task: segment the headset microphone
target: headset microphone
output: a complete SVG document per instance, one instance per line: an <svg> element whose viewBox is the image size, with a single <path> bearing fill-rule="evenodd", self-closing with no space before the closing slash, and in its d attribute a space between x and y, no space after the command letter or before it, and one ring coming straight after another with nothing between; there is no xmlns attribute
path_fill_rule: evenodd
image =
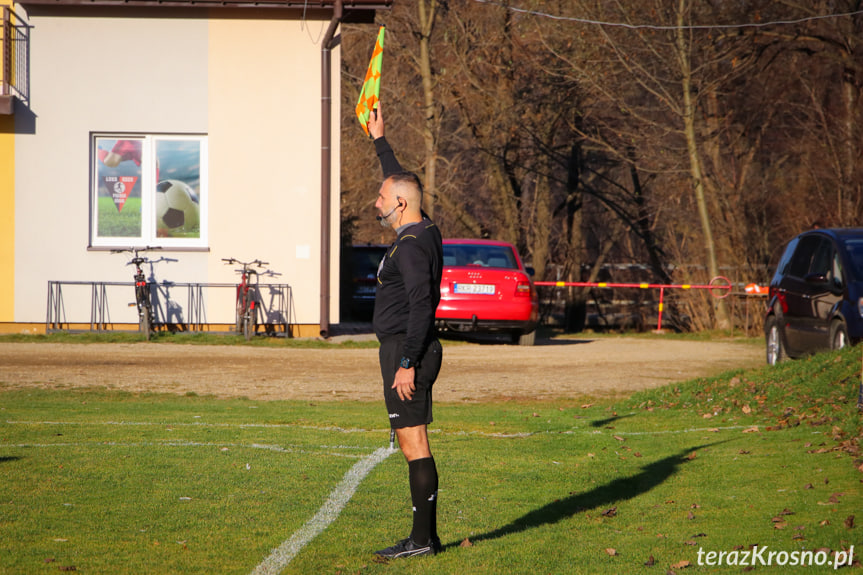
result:
<svg viewBox="0 0 863 575"><path fill-rule="evenodd" d="M400 204L396 206L385 215L379 215L375 216L378 222L382 222L391 216L395 211L402 204Z"/></svg>
<svg viewBox="0 0 863 575"><path fill-rule="evenodd" d="M400 197L397 205L385 215L379 215L375 216L377 221L383 226L387 227L386 219L390 217L399 207L402 207L402 202Z"/></svg>

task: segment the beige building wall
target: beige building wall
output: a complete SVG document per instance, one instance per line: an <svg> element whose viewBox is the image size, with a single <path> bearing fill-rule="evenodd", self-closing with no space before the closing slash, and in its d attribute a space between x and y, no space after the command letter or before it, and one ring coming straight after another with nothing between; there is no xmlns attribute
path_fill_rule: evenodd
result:
<svg viewBox="0 0 863 575"><path fill-rule="evenodd" d="M211 237L210 275L217 281L231 281L235 275L218 258L231 257L247 261L258 258L271 263L272 271L282 274L269 280L292 285L296 316L299 323L319 322L320 277L321 109L320 40L326 29L327 22L269 21L225 19L209 22L209 103L211 204L210 217ZM338 288L338 141L338 121L333 122L332 142L333 158L332 175L333 189L331 237L335 240L331 263L333 288ZM339 103L338 50L333 53L333 101ZM331 291L330 317L338 318L338 291ZM333 117L339 118L337 107Z"/></svg>
<svg viewBox="0 0 863 575"><path fill-rule="evenodd" d="M189 17L109 17L86 10L63 15L48 12L31 15L31 106L36 127L31 133L17 133L14 143L14 199L2 193L9 177L0 175L0 208L14 203L14 226L2 225L2 233L14 228L14 319L0 314L0 322L45 323L48 280L131 282L132 270L121 256L89 248L90 134L95 132L186 133L209 135L209 250L164 251L164 260L147 270L156 280L183 283L236 282L238 276L220 259L265 260L273 274L261 281L290 284L293 290L292 323L319 323L321 103L320 44L327 22L200 18L200 10ZM233 323L234 309L231 290L211 291L204 315L208 323ZM334 109L331 234L338 247L339 151L338 112ZM89 318L90 294L82 289L63 292L69 322ZM137 322L130 294L108 295L112 322ZM330 321L338 322L338 249L333 249ZM339 100L339 52L333 51L333 103ZM0 270L6 276L9 257L0 247ZM0 154L10 146L0 132Z"/></svg>

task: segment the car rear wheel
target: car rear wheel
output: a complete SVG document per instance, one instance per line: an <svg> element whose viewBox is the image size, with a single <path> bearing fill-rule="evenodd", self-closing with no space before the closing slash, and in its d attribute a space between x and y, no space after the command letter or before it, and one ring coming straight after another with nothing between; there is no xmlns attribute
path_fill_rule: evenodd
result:
<svg viewBox="0 0 863 575"><path fill-rule="evenodd" d="M766 357L768 365L774 365L788 359L783 345L779 328L779 324L775 316L771 316L767 319L766 330Z"/></svg>
<svg viewBox="0 0 863 575"><path fill-rule="evenodd" d="M535 338L536 330L526 334L521 332L514 332L511 337L513 344L517 344L523 346L531 346L535 345Z"/></svg>
<svg viewBox="0 0 863 575"><path fill-rule="evenodd" d="M848 346L848 339L847 328L844 322L840 320L836 320L831 325L831 332L830 341L832 350L838 350Z"/></svg>

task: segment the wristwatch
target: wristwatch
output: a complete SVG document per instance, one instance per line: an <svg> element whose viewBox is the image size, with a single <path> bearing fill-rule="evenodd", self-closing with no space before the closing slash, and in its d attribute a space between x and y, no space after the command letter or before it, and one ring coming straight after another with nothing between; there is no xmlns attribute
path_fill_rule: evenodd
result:
<svg viewBox="0 0 863 575"><path fill-rule="evenodd" d="M407 357L402 356L400 360L400 366L401 368L410 369L408 368L414 367L413 362Z"/></svg>

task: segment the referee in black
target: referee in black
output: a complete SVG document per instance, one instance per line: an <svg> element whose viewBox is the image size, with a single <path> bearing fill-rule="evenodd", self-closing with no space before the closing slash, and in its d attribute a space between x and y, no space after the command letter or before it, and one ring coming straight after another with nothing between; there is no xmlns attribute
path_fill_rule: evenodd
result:
<svg viewBox="0 0 863 575"><path fill-rule="evenodd" d="M434 317L439 300L442 265L442 240L438 228L422 211L422 186L417 176L402 169L384 135L383 120L379 105L369 118L368 127L383 169L384 179L375 205L380 223L395 230L397 238L387 251L378 268L373 326L380 345L379 356L385 402L391 427L395 430L400 448L408 463L410 488L413 511L413 526L409 537L374 554L388 558L400 558L435 554L442 550L436 527L438 474L428 441L427 425L432 422L432 388L441 367L442 349L435 332Z"/></svg>

